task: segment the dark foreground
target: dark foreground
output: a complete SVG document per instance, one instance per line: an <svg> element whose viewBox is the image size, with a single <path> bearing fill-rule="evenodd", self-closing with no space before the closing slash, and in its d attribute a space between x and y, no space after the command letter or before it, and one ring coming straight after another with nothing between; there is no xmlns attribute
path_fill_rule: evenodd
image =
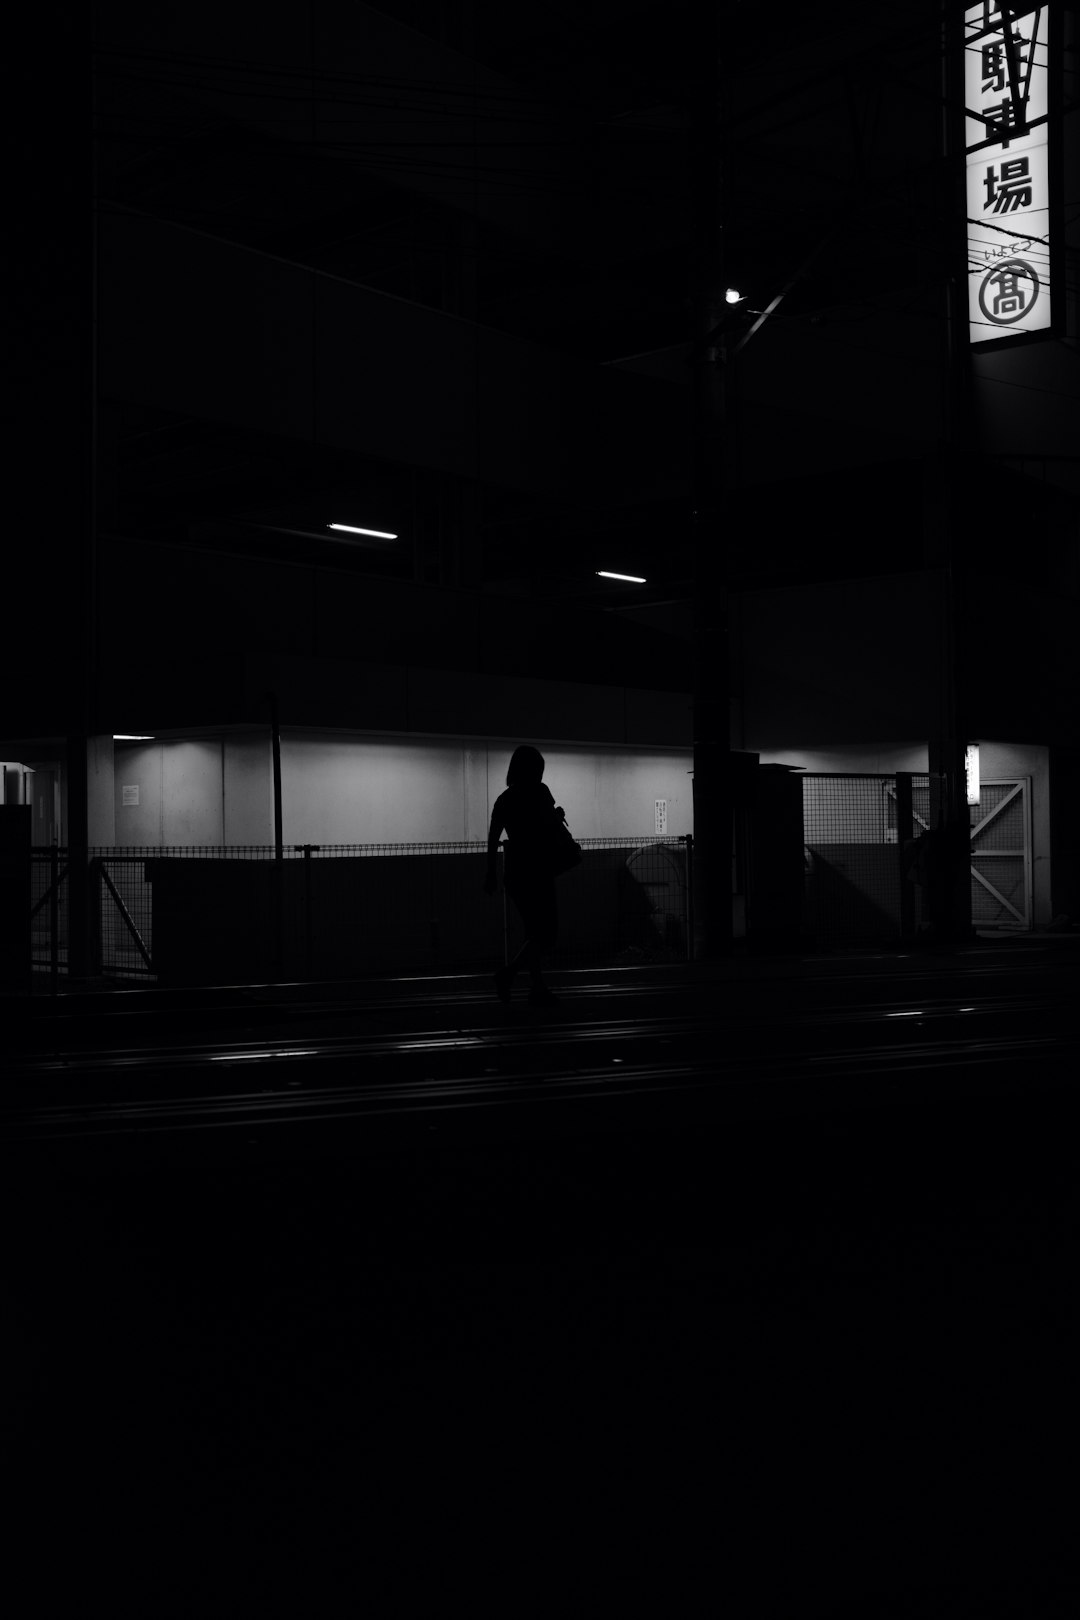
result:
<svg viewBox="0 0 1080 1620"><path fill-rule="evenodd" d="M34 1579L34 1614L68 1607L74 1593L125 1612L426 1614L460 1607L486 1614L649 1612L895 1617L1051 1615L1075 1612L1076 1120L1071 1024L1077 954L1016 957L989 977L984 957L912 981L776 967L771 990L676 987L662 999L674 1075L693 1049L700 1073L752 1075L804 1106L703 1107L696 1085L635 1107L621 1094L580 1113L570 1092L556 1109L416 1109L371 1152L371 1117L341 1108L314 1133L257 1124L209 1152L165 1129L172 1151L105 1152L91 1130L60 1148L40 1129L5 1157L7 1474L18 1489L10 1544ZM880 1087L881 1063L865 1052L873 1008L946 1007L955 990L957 1006L984 1006L979 1039L1010 1051L959 1065L922 1047ZM474 1049L507 1076L552 1071L550 1033L515 1008L513 1039L490 1010L448 1022L494 1033ZM448 1046L426 1078L463 1086L461 1049ZM562 1024L580 1023L577 1052L597 1028L599 991ZM849 1076L827 1106L804 1105L808 1083ZM399 1015L413 1045L445 1017ZM837 1010L827 1042L807 1031L824 1001ZM662 1013L641 1000L639 1052ZM621 1027L612 1037L626 1061L636 1041ZM35 1071L28 1058L16 1090L25 1099ZM379 1084L399 1071L383 1051ZM724 1006L739 1042L724 1039Z"/></svg>

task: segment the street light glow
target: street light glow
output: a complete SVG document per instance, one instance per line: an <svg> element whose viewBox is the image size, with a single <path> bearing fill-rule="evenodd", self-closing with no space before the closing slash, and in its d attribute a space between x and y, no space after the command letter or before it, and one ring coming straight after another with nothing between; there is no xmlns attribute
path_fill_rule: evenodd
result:
<svg viewBox="0 0 1080 1620"><path fill-rule="evenodd" d="M598 570L597 575L604 578L633 583L639 583L643 584L647 582L645 578L640 576L632 576L620 573L602 570Z"/></svg>
<svg viewBox="0 0 1080 1620"><path fill-rule="evenodd" d="M369 528L331 522L327 525L328 529L366 536L391 540L398 538L397 533L376 530Z"/></svg>
<svg viewBox="0 0 1080 1620"><path fill-rule="evenodd" d="M725 299L728 304L733 305L743 300L743 295L736 289L732 288L728 288L725 293Z"/></svg>

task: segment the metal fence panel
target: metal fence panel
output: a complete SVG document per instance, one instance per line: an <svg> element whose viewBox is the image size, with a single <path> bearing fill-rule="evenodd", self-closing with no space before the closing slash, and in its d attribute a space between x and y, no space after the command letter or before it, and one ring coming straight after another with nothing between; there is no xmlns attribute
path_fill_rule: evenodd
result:
<svg viewBox="0 0 1080 1620"><path fill-rule="evenodd" d="M808 933L821 943L879 942L901 937L905 918L904 875L898 839L896 775L831 775L808 773L803 778L805 866L805 920ZM929 817L929 776L912 777L912 829L914 839L926 831ZM911 921L915 928L922 922L922 891L916 888L911 898Z"/></svg>
<svg viewBox="0 0 1080 1620"><path fill-rule="evenodd" d="M67 972L68 952L68 892L67 877L68 859L66 850L54 845L44 848L36 847L31 850L31 906L30 919L32 986L44 982L54 987L60 974Z"/></svg>
<svg viewBox="0 0 1080 1620"><path fill-rule="evenodd" d="M392 972L487 970L520 947L520 923L506 898L483 894L486 842L286 846L279 864L272 846L187 846L98 848L91 851L99 971L107 977L180 983L218 983L253 978L347 977ZM682 960L691 952L689 860L691 840L675 838L582 840L583 864L558 880L560 939L550 961L555 966ZM33 939L36 971L66 972L66 851L35 851ZM49 873L55 866L62 880L50 891Z"/></svg>

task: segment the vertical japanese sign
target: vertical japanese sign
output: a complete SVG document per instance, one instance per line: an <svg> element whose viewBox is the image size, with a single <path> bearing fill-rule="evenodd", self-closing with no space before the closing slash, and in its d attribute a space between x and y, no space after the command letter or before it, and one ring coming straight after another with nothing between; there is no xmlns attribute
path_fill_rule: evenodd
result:
<svg viewBox="0 0 1080 1620"><path fill-rule="evenodd" d="M1043 331L1051 325L1048 63L1048 6L1009 5L1002 0L983 0L965 11L965 118L966 192L970 341L975 344Z"/></svg>

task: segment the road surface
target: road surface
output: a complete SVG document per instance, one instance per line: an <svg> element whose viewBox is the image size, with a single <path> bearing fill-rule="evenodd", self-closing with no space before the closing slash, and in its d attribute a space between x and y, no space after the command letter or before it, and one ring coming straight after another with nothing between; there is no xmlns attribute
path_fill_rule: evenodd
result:
<svg viewBox="0 0 1080 1620"><path fill-rule="evenodd" d="M1073 1394L1076 1363L1075 1011L1079 957L1071 940L903 958L873 956L728 964L712 971L566 975L556 1009L502 1008L475 979L76 997L14 1023L3 1096L9 1448L25 1481L29 1536L41 1501L66 1538L90 1535L84 1570L118 1546L190 1593L188 1613L211 1613L241 1548L260 1544L263 1575L283 1547L322 1539L325 1579L344 1551L353 1557L350 1597L379 1613L418 1613L462 1600L487 1613L702 1612L897 1616L1071 1613ZM296 1612L337 1612L332 1597Z"/></svg>

